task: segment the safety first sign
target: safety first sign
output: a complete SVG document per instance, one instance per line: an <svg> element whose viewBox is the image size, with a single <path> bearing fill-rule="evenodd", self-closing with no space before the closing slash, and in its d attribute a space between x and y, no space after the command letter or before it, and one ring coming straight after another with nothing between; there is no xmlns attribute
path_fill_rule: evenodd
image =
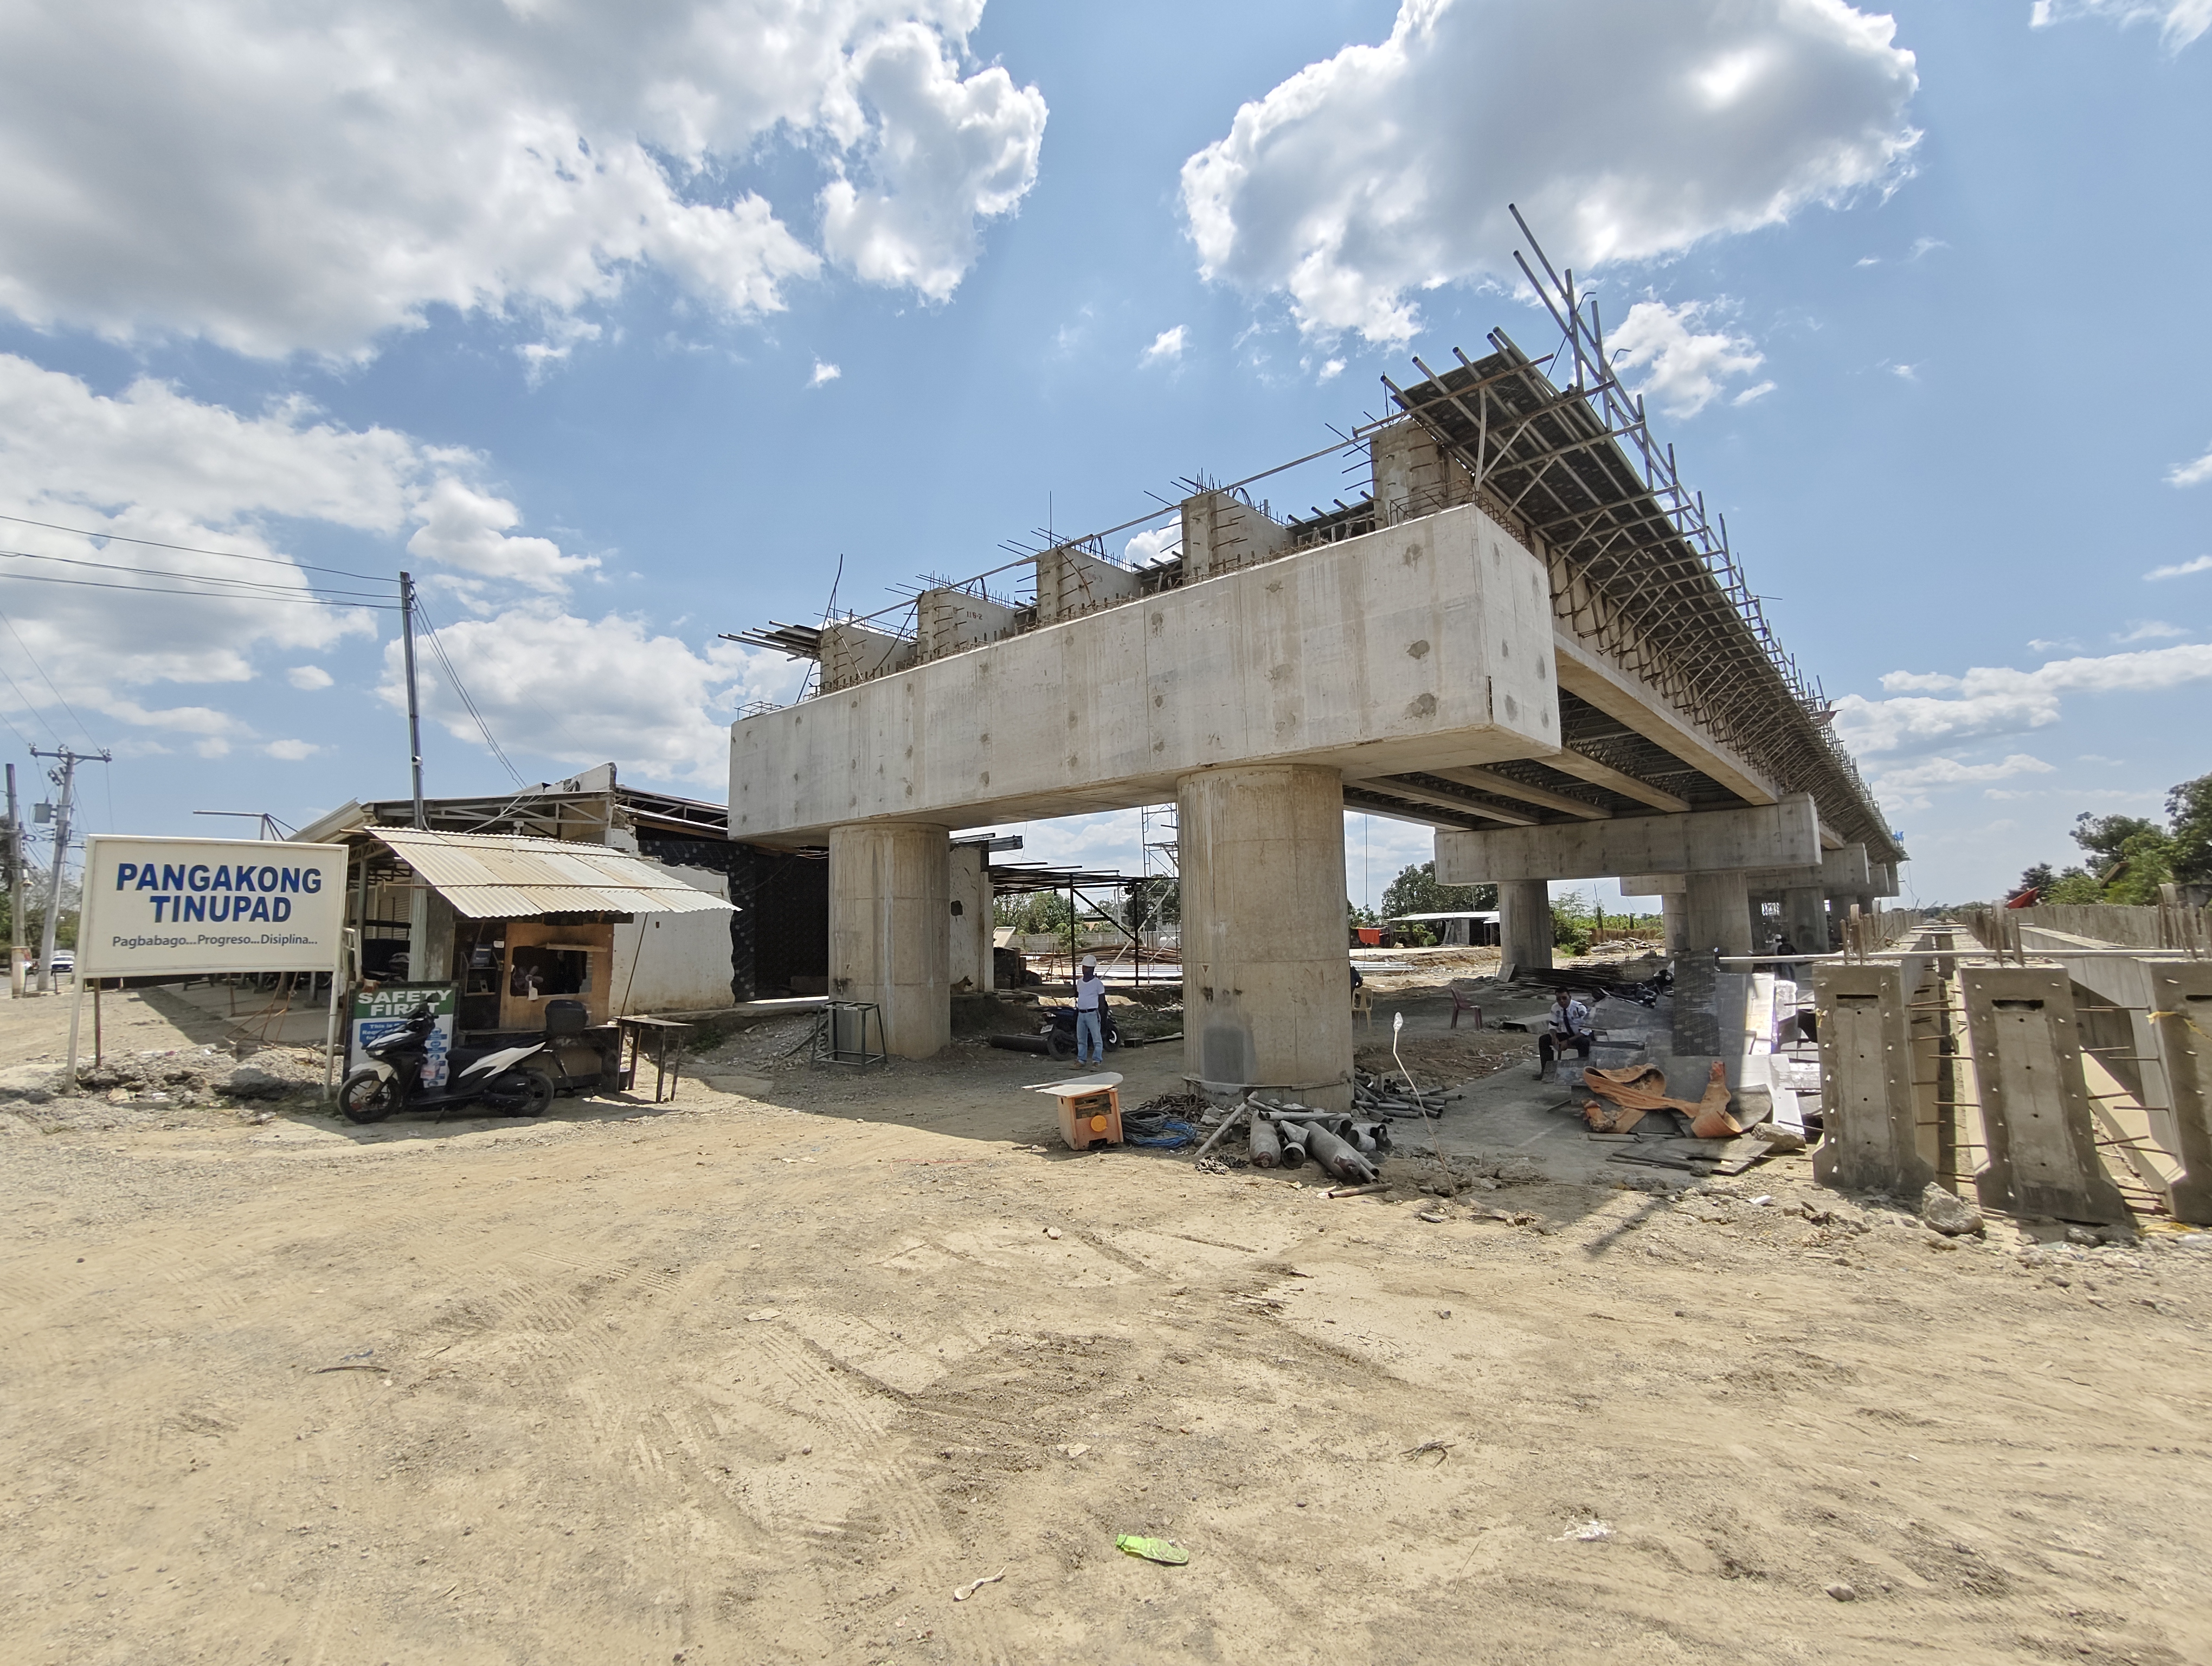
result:
<svg viewBox="0 0 2212 1666"><path fill-rule="evenodd" d="M335 970L343 930L347 849L342 845L94 835L88 838L76 958L80 977Z"/></svg>

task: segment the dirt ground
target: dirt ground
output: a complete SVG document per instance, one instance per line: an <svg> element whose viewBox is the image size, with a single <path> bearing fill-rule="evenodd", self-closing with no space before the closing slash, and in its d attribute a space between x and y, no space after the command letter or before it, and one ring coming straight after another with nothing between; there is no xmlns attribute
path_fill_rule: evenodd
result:
<svg viewBox="0 0 2212 1666"><path fill-rule="evenodd" d="M2108 1247L1996 1224L1986 1241L1938 1241L1899 1208L1817 1190L1802 1157L1685 1193L1478 1181L1446 1202L1415 1189L1435 1172L1394 1158L1392 1194L1331 1201L1295 1177L1197 1170L1187 1155L1060 1149L1039 1059L960 1041L939 1060L860 1078L808 1070L788 1020L733 1037L706 1067L759 1079L750 1097L685 1082L672 1104L566 1100L545 1122L344 1125L287 1099L265 1124L219 1102L0 1099L0 1652L21 1662L1268 1662L2203 1661L2209 1658L2212 1238L2162 1231ZM0 1067L53 1055L64 1002L0 1003ZM1130 1102L1181 1086L1173 1045L1124 1052ZM131 997L133 1045L208 1046L146 997ZM1161 1566L1116 1552L1121 1533L1174 1540L1188 1565Z"/></svg>

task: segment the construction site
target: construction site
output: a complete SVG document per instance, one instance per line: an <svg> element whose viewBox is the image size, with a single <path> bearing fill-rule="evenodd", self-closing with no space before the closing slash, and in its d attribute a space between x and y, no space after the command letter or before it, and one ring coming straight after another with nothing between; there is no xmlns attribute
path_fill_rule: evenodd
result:
<svg viewBox="0 0 2212 1666"><path fill-rule="evenodd" d="M538 1116L337 1115L316 1015L246 1033L209 989L119 988L82 1060L58 1000L0 1010L0 1269L7 1291L6 1627L23 1660L646 1661L2197 1661L2209 1658L2206 1314L2212 1311L2212 940L2201 897L2141 908L1897 909L1905 848L1833 730L1831 702L1775 638L1715 516L1616 378L1595 306L1536 252L1523 269L1559 330L1541 358L1505 337L1386 389L1390 409L1316 456L1363 483L1304 517L1275 514L1258 473L1082 539L1045 538L970 581L930 580L884 611L739 634L812 664L802 696L732 723L726 829L686 802L577 781L495 830L457 800L448 834L356 804L313 836L351 842L360 929L410 979L453 977L502 1037L566 999L617 1048ZM1430 827L1439 885L1495 887L1494 943L1352 947L1345 903L1347 809ZM1143 873L1005 863L1010 824L1139 809ZM639 1001L594 966L638 967L654 909L684 915L688 969L740 955L726 1000ZM1571 958L1556 952L1552 886L1602 878L1650 899L1664 930ZM534 931L487 878L595 841L592 897L540 903ZM1066 1062L1085 986L1077 916L1096 897L1112 1038L1100 1066ZM1000 901L1066 891L1066 944L1002 941ZM1143 526L1176 532L1150 565L1112 558L1104 538Z"/></svg>

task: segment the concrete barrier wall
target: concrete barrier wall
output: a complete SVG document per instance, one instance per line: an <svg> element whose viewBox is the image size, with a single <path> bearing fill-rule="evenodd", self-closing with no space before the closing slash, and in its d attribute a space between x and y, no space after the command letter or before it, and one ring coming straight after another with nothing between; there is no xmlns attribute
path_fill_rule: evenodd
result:
<svg viewBox="0 0 2212 1666"><path fill-rule="evenodd" d="M2097 940L2117 946L2154 948L2160 946L2157 909L2148 906L2040 904L2011 912L2023 928L2039 927Z"/></svg>

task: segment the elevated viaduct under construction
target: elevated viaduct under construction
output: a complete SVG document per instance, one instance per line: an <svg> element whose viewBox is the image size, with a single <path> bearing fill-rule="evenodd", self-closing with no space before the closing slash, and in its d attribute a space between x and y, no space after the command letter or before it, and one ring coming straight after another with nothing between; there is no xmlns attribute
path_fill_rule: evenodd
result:
<svg viewBox="0 0 2212 1666"><path fill-rule="evenodd" d="M1347 807L1433 825L1439 881L1498 885L1505 961L1550 964L1549 880L1621 876L1665 897L1671 948L1684 952L1677 1025L1692 1031L1712 953L1751 954L1759 903L1780 897L1787 931L1809 950L1826 947L1828 911L1892 895L1903 851L1828 724L1827 701L1776 642L1726 538L1611 371L1595 307L1538 253L1528 271L1560 327L1559 348L1538 361L1495 331L1487 354L1388 391L1395 410L1351 436L1371 477L1363 496L1305 518L1279 519L1236 485L1198 483L1179 506L1181 553L1143 568L1109 559L1101 534L1026 554L1035 594L995 597L985 579L924 588L896 627L882 616L750 631L738 639L819 660L809 696L732 725L730 834L750 844L829 849L831 995L878 1004L892 1053L923 1057L947 1042L953 829L1176 801L1179 812L1188 1074L1213 1089L1285 1086L1325 1107L1348 1105L1352 1043L1346 986L1343 815Z"/></svg>

